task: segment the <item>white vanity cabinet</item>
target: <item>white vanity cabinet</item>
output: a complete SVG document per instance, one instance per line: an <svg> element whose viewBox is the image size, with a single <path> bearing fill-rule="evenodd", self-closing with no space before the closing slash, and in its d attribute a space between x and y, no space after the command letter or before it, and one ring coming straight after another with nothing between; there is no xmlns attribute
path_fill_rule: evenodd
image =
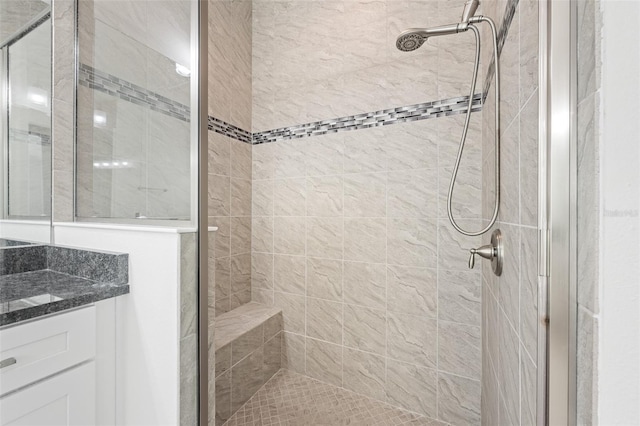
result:
<svg viewBox="0 0 640 426"><path fill-rule="evenodd" d="M95 368L96 346L96 310L94 305L23 323L0 330L0 426L17 425L92 425L96 423L96 375Z"/></svg>

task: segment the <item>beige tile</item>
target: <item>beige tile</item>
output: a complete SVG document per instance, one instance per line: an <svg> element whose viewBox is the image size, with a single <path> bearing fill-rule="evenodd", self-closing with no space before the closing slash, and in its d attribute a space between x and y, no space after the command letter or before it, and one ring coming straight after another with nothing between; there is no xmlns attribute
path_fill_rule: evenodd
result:
<svg viewBox="0 0 640 426"><path fill-rule="evenodd" d="M232 367L231 372L232 381L231 386L231 407L233 413L244 404L260 387L264 383L263 378L263 350L257 350Z"/></svg>
<svg viewBox="0 0 640 426"><path fill-rule="evenodd" d="M343 209L343 179L339 176L327 176L325 177L319 177L307 178L306 185L308 195L306 211L307 216L326 217L338 217L342 215Z"/></svg>
<svg viewBox="0 0 640 426"><path fill-rule="evenodd" d="M438 336L439 348L438 361L438 370L469 378L480 380L481 376L481 328L479 327L439 321L438 326Z"/></svg>
<svg viewBox="0 0 640 426"><path fill-rule="evenodd" d="M515 120L510 127L505 130L501 140L500 158L501 164L500 194L501 198L500 213L500 220L504 222L513 223L519 223L520 217L520 173L521 167L520 162L520 147L519 134L520 130L519 121Z"/></svg>
<svg viewBox="0 0 640 426"><path fill-rule="evenodd" d="M227 297L231 294L230 267L230 257L224 257L226 258L215 259L215 298L217 299Z"/></svg>
<svg viewBox="0 0 640 426"><path fill-rule="evenodd" d="M440 270L439 275L442 285L438 285L438 316L440 320L450 321L479 326L481 322L481 275L476 273L444 270Z"/></svg>
<svg viewBox="0 0 640 426"><path fill-rule="evenodd" d="M217 377L226 372L231 368L231 345L226 345L223 347L215 350L215 376Z"/></svg>
<svg viewBox="0 0 640 426"><path fill-rule="evenodd" d="M248 331L232 341L231 344L232 352L231 359L232 365L234 365L247 356L258 349L263 345L263 326L261 325Z"/></svg>
<svg viewBox="0 0 640 426"><path fill-rule="evenodd" d="M355 350L345 348L343 355L344 361L343 383L344 387L359 394L364 395L380 400L385 400L385 361L383 357Z"/></svg>
<svg viewBox="0 0 640 426"><path fill-rule="evenodd" d="M388 194L387 198L388 208L387 213L389 217L436 217L438 212L438 200L437 196L438 178L436 169L417 169L419 170L398 171L388 172Z"/></svg>
<svg viewBox="0 0 640 426"><path fill-rule="evenodd" d="M231 202L230 195L230 178L226 176L210 174L208 180L208 214L211 216L228 216L230 213L230 206Z"/></svg>
<svg viewBox="0 0 640 426"><path fill-rule="evenodd" d="M231 176L235 178L246 179L252 179L252 146L249 144L235 140L232 140L230 144L231 160Z"/></svg>
<svg viewBox="0 0 640 426"><path fill-rule="evenodd" d="M521 352L522 356L520 361L521 365L520 369L521 393L520 397L521 413L521 423L526 425L530 424L533 425L537 424L537 371L536 366L526 353L522 347ZM578 399L578 407L577 411L579 416L586 412L583 408L591 401L591 396L587 394L579 394ZM588 424L590 419L586 416L583 421L578 418L578 424ZM580 377L578 379L578 383L580 383ZM581 375L578 372L578 378ZM580 384L577 388L580 389Z"/></svg>
<svg viewBox="0 0 640 426"><path fill-rule="evenodd" d="M233 216L250 216L252 211L251 190L251 182L250 180L235 178L231 178L231 205L230 214Z"/></svg>
<svg viewBox="0 0 640 426"><path fill-rule="evenodd" d="M389 312L387 319L387 356L398 360L428 367L435 368L437 364L437 321L420 317Z"/></svg>
<svg viewBox="0 0 640 426"><path fill-rule="evenodd" d="M278 313L274 315L269 317L264 323L264 340L265 342L269 340L276 335L283 331L283 321L282 312L278 312Z"/></svg>
<svg viewBox="0 0 640 426"><path fill-rule="evenodd" d="M503 271L498 281L499 291L498 298L499 302L511 324L515 327L518 327L520 314L520 302L519 304L521 285L520 278L521 274L520 267L521 228L514 226L502 224L501 227L503 237L504 251L504 258Z"/></svg>
<svg viewBox="0 0 640 426"><path fill-rule="evenodd" d="M274 252L280 254L301 255L305 255L305 219L302 217L274 217Z"/></svg>
<svg viewBox="0 0 640 426"><path fill-rule="evenodd" d="M452 227L448 220L441 218L438 222L438 266L443 269L462 271L468 272L469 249L479 247L483 244L488 243L489 236L482 237L467 237L461 234ZM457 222L463 229L473 231L480 229L485 225L478 220L458 220ZM480 263L480 259L476 259L476 264Z"/></svg>
<svg viewBox="0 0 640 426"><path fill-rule="evenodd" d="M336 260L308 257L306 266L307 282L307 295L311 297L338 301L342 301L343 262L340 260Z"/></svg>
<svg viewBox="0 0 640 426"><path fill-rule="evenodd" d="M273 251L273 217L253 217L252 224L252 252L259 252L272 253Z"/></svg>
<svg viewBox="0 0 640 426"><path fill-rule="evenodd" d="M386 368L386 392L387 402L397 406L435 418L437 415L437 378L436 371L428 368L420 367L395 361L388 360Z"/></svg>
<svg viewBox="0 0 640 426"><path fill-rule="evenodd" d="M250 289L251 283L251 254L246 254L231 256L230 261L230 269L231 293L234 293Z"/></svg>
<svg viewBox="0 0 640 426"><path fill-rule="evenodd" d="M284 330L290 332L303 335L305 332L305 300L304 296L288 294L288 293L275 292L274 299L274 306L281 308L284 321Z"/></svg>
<svg viewBox="0 0 640 426"><path fill-rule="evenodd" d="M215 379L215 415L216 421L223 422L230 418L233 413L231 407L231 371L227 371L227 372Z"/></svg>
<svg viewBox="0 0 640 426"><path fill-rule="evenodd" d="M275 144L272 143L252 145L252 179L272 179L274 176L274 156Z"/></svg>
<svg viewBox="0 0 640 426"><path fill-rule="evenodd" d="M319 218L309 217L306 219L307 225L307 232L306 239L307 255L317 257L336 259L341 259L343 255L343 218Z"/></svg>
<svg viewBox="0 0 640 426"><path fill-rule="evenodd" d="M305 201L306 199L305 178L289 178L287 179L276 179L274 185L274 214L277 216L305 216Z"/></svg>
<svg viewBox="0 0 640 426"><path fill-rule="evenodd" d="M385 173L364 173L360 174L349 174L344 176L344 213L345 217L385 217L387 208L386 197L386 177Z"/></svg>
<svg viewBox="0 0 640 426"><path fill-rule="evenodd" d="M301 256L275 255L274 276L275 288L278 291L296 294L305 295L305 290L306 286L305 282L305 258Z"/></svg>
<svg viewBox="0 0 640 426"><path fill-rule="evenodd" d="M387 233L385 220L374 218L359 218L355 219L345 219L344 224L345 228L344 249L344 259L351 261L360 261L376 263L384 262L386 257L386 252L385 241Z"/></svg>
<svg viewBox="0 0 640 426"><path fill-rule="evenodd" d="M251 256L251 285L252 289L259 289L268 290L274 288L274 255L269 253L253 253Z"/></svg>
<svg viewBox="0 0 640 426"><path fill-rule="evenodd" d="M251 217L230 217L230 251L232 255L247 253L251 252Z"/></svg>
<svg viewBox="0 0 640 426"><path fill-rule="evenodd" d="M223 136L213 131L208 131L208 172L211 174L230 176L230 139Z"/></svg>
<svg viewBox="0 0 640 426"><path fill-rule="evenodd" d="M269 380L281 367L281 361L282 333L280 333L264 343L264 357L263 376L265 381Z"/></svg>
<svg viewBox="0 0 640 426"><path fill-rule="evenodd" d="M481 423L480 409L480 401L481 387L479 381L441 373L439 373L438 378L439 406L438 404L438 418L446 422L453 424L478 425ZM512 424L504 422L502 419L500 424Z"/></svg>
<svg viewBox="0 0 640 426"><path fill-rule="evenodd" d="M304 141L298 140L290 140L288 141L281 141L274 144L273 152L274 174L275 177L301 177L305 176L305 153L304 149L305 145Z"/></svg>
<svg viewBox="0 0 640 426"><path fill-rule="evenodd" d="M375 128L361 130L354 132L345 133L344 140L344 173L357 173L381 171L386 171L386 166L385 143L384 132L380 129Z"/></svg>
<svg viewBox="0 0 640 426"><path fill-rule="evenodd" d="M523 225L537 226L538 218L538 151L539 147L538 138L538 92L535 92L525 106L524 106L520 115L520 184L520 220Z"/></svg>
<svg viewBox="0 0 640 426"><path fill-rule="evenodd" d="M333 134L329 134L313 138L312 142L308 144L307 151L305 158L306 172L307 176L333 175L343 173L344 153L344 137L342 133L337 133Z"/></svg>
<svg viewBox="0 0 640 426"><path fill-rule="evenodd" d="M435 318L437 311L437 275L436 270L427 268L418 268L390 265L387 270L387 309L391 311Z"/></svg>
<svg viewBox="0 0 640 426"><path fill-rule="evenodd" d="M310 338L306 338L306 374L319 380L338 386L342 386L342 347L334 344L324 342Z"/></svg>
<svg viewBox="0 0 640 426"><path fill-rule="evenodd" d="M346 303L362 305L373 308L384 309L386 305L386 268L384 264L377 264L358 262L344 262L344 300Z"/></svg>
<svg viewBox="0 0 640 426"><path fill-rule="evenodd" d="M299 425L306 424L358 424L366 425L379 424L405 424L429 426L445 426L444 423L410 412L397 408L385 403L315 379L284 369L279 372L230 419L228 425L233 426L261 424L269 424L277 422ZM366 386L366 378L362 377L361 383ZM365 363L361 364L365 369L369 366Z"/></svg>
<svg viewBox="0 0 640 426"><path fill-rule="evenodd" d="M344 305L344 345L353 348L375 353L380 355L384 355L386 350L386 316L384 311L352 305Z"/></svg>
<svg viewBox="0 0 640 426"><path fill-rule="evenodd" d="M282 359L281 363L282 367L305 375L306 370L305 365L305 337L300 335L284 332L282 340Z"/></svg>
<svg viewBox="0 0 640 426"><path fill-rule="evenodd" d="M274 180L254 180L252 183L252 216L273 216L274 212Z"/></svg>
<svg viewBox="0 0 640 426"><path fill-rule="evenodd" d="M401 265L427 267L436 267L436 224L434 220L428 219L406 218L387 219L387 259L388 263Z"/></svg>
<svg viewBox="0 0 640 426"><path fill-rule="evenodd" d="M216 232L214 241L215 253L216 258L228 257L230 254L230 217L210 217L208 223L209 221L209 226L215 226L219 229Z"/></svg>
<svg viewBox="0 0 640 426"><path fill-rule="evenodd" d="M342 344L343 318L343 307L342 303L333 302L325 300L312 298L308 298L306 310L306 336L338 344Z"/></svg>

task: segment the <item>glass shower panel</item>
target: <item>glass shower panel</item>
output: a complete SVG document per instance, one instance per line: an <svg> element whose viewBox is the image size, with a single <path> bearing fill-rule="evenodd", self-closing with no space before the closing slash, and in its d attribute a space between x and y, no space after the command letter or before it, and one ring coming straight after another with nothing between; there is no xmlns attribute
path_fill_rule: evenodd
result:
<svg viewBox="0 0 640 426"><path fill-rule="evenodd" d="M79 50L77 108L77 141L76 216L80 219L152 219L191 220L194 174L192 168L193 142L190 120L191 84L191 26L192 0L154 1L116 1L98 0L93 2L79 1Z"/></svg>
<svg viewBox="0 0 640 426"><path fill-rule="evenodd" d="M39 23L37 27L6 47L8 100L7 104L8 130L7 155L7 218L35 219L42 218L49 218L51 213L51 197L50 193L51 169L51 35L50 19Z"/></svg>

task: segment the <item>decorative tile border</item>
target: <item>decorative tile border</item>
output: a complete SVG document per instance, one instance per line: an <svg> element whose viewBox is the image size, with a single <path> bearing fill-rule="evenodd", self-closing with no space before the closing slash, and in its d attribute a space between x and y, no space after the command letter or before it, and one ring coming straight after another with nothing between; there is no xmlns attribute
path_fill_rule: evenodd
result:
<svg viewBox="0 0 640 426"><path fill-rule="evenodd" d="M51 135L35 130L26 130L9 128L9 139L12 141L16 141L30 143L34 142L43 145L51 145ZM37 140L34 138L38 138Z"/></svg>
<svg viewBox="0 0 640 426"><path fill-rule="evenodd" d="M512 23L519 0L508 0L502 22L498 29L498 56L500 56L507 38L508 32ZM484 97L486 97L495 73L495 54L493 54L490 63L485 80L483 88Z"/></svg>
<svg viewBox="0 0 640 426"><path fill-rule="evenodd" d="M208 129L215 132L246 143L252 144L253 138L254 135L250 132L242 129L224 121L216 118L212 116L208 116Z"/></svg>
<svg viewBox="0 0 640 426"><path fill-rule="evenodd" d="M253 134L252 144L259 144L314 136L326 134L381 126L465 113L467 111L469 96L460 97L412 105L390 109L337 118L333 119L266 131ZM482 107L483 94L476 94L473 99L472 111L480 111Z"/></svg>
<svg viewBox="0 0 640 426"><path fill-rule="evenodd" d="M187 106L137 85L107 73L98 70L86 64L80 64L78 78L79 84L141 106L146 106L152 110L186 122L190 122L190 108Z"/></svg>

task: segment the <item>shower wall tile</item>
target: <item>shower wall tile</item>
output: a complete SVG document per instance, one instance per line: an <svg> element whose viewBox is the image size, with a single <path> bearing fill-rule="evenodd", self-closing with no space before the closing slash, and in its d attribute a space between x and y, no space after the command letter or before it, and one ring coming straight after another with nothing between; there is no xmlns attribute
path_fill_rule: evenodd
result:
<svg viewBox="0 0 640 426"><path fill-rule="evenodd" d="M304 295L306 289L305 282L305 257L301 256L274 255L274 284L276 290L289 293Z"/></svg>
<svg viewBox="0 0 640 426"><path fill-rule="evenodd" d="M343 262L339 260L308 257L306 263L306 272L307 296L336 301L342 301L343 291ZM304 265L303 270L302 283L304 283Z"/></svg>
<svg viewBox="0 0 640 426"><path fill-rule="evenodd" d="M481 420L480 401L481 385L479 381L442 373L438 374L438 388L439 396L438 417L443 420L452 424L467 425L481 425ZM502 424L515 424L513 423L503 422Z"/></svg>
<svg viewBox="0 0 640 426"><path fill-rule="evenodd" d="M344 305L344 345L348 347L354 348L381 355L385 355L386 332L385 334L386 318L384 310L379 310L352 305Z"/></svg>
<svg viewBox="0 0 640 426"><path fill-rule="evenodd" d="M360 262L352 262L344 261L344 299L345 303L357 304L373 308L384 309L386 301L386 268L385 264L376 264Z"/></svg>
<svg viewBox="0 0 640 426"><path fill-rule="evenodd" d="M539 321L537 309L538 285L537 266L538 216L538 89L538 2L527 0L493 0L482 5L499 26L506 37L500 58L501 73L500 130L494 127L494 79L488 88L482 119L483 148L482 155L482 216L486 224L492 214L494 199L494 135L501 135L501 202L498 222L493 228L502 230L505 247L504 267L501 277L495 277L488 262L482 262L482 289L483 301L482 324L482 355L483 359L482 384L483 395L482 424L536 424L537 368L536 364ZM508 29L502 17L513 16ZM487 54L483 67L493 67ZM482 244L488 243L489 235L482 236Z"/></svg>
<svg viewBox="0 0 640 426"><path fill-rule="evenodd" d="M390 360L387 362L386 371L386 394L387 402L415 412L423 413L428 416L434 418L438 417L437 408L438 400L437 396L438 392L437 387L437 371L432 369Z"/></svg>
<svg viewBox="0 0 640 426"><path fill-rule="evenodd" d="M385 400L385 389L386 385L385 374L385 360L383 357L361 351L344 348L344 354L343 377L343 386L348 389L360 394L366 395L379 400Z"/></svg>
<svg viewBox="0 0 640 426"><path fill-rule="evenodd" d="M407 267L403 266L389 265L387 269L387 308L389 311L435 318L437 310L437 269Z"/></svg>
<svg viewBox="0 0 640 426"><path fill-rule="evenodd" d="M438 369L442 371L448 372L456 375L479 380L481 377L481 331L480 327L471 326L454 323L439 321L438 326L439 351L438 358Z"/></svg>
<svg viewBox="0 0 640 426"><path fill-rule="evenodd" d="M310 338L306 338L306 350L305 354L306 374L319 380L338 386L342 386L342 380L343 350L341 346L325 342Z"/></svg>
<svg viewBox="0 0 640 426"><path fill-rule="evenodd" d="M442 420L440 413L458 424L479 419L480 397L481 298L480 273L467 270L468 249L480 245L480 239L462 239L446 228L446 195L451 170L456 157L464 116L443 116L438 118L252 145L252 253L274 255L273 289L264 288L262 275L256 275L251 298L283 308L284 327L282 365L318 379ZM460 8L444 2L377 1L279 2L255 0L252 11L252 132L256 132L433 100L466 95L473 59L472 34L447 41L446 53L442 53L439 40L431 40L418 52L401 53L394 48L396 34L410 26L442 25L459 18ZM473 113L453 210L469 227L479 225L482 209L483 113ZM453 354L446 370L439 368L438 353L446 349ZM448 348L440 348L439 333L458 339ZM439 387L439 374L454 377ZM471 390L460 406L460 390ZM359 35L365 30L370 36L363 40ZM470 383L455 380L462 374Z"/></svg>

